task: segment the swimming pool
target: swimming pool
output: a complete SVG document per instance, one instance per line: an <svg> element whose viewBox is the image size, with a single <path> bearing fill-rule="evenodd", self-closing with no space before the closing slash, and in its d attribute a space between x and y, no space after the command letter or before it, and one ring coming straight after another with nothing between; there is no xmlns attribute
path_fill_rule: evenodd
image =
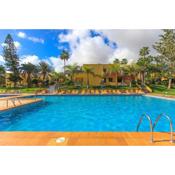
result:
<svg viewBox="0 0 175 175"><path fill-rule="evenodd" d="M156 98L144 96L124 96L126 95L120 96L109 95L107 96L71 96L40 96L44 101L35 104L31 104L4 112L0 112L0 130L3 131L72 131L131 131L136 131L136 127L141 114L145 113L149 114L154 122L157 115L163 112L171 116L174 121L175 119L175 101ZM169 131L169 126L167 121L163 117L157 126L156 131ZM145 118L140 128L141 131L149 131L149 126L148 122Z"/></svg>

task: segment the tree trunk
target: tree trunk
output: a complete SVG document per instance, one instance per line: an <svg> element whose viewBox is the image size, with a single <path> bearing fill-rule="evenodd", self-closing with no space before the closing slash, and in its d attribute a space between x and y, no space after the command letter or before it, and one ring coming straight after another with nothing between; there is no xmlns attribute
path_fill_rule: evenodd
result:
<svg viewBox="0 0 175 175"><path fill-rule="evenodd" d="M74 85L74 73L72 73L71 80L73 83Z"/></svg>
<svg viewBox="0 0 175 175"><path fill-rule="evenodd" d="M142 72L141 75L141 81L143 86L145 83L145 82L144 78L145 80L144 76L144 72Z"/></svg>
<svg viewBox="0 0 175 175"><path fill-rule="evenodd" d="M15 80L14 84L14 88L16 88L16 84L17 84Z"/></svg>
<svg viewBox="0 0 175 175"><path fill-rule="evenodd" d="M43 74L43 86L45 86L45 82L46 74Z"/></svg>
<svg viewBox="0 0 175 175"><path fill-rule="evenodd" d="M87 72L87 88L89 88L89 74Z"/></svg>
<svg viewBox="0 0 175 175"><path fill-rule="evenodd" d="M122 74L122 87L124 84L124 79Z"/></svg>
<svg viewBox="0 0 175 175"><path fill-rule="evenodd" d="M129 87L132 87L132 81L130 79Z"/></svg>
<svg viewBox="0 0 175 175"><path fill-rule="evenodd" d="M65 62L65 58L64 61L64 74L65 72L65 64L66 66Z"/></svg>
<svg viewBox="0 0 175 175"><path fill-rule="evenodd" d="M173 78L169 78L168 83L168 89L171 89L172 79Z"/></svg>
<svg viewBox="0 0 175 175"><path fill-rule="evenodd" d="M28 88L32 85L31 84L30 81L31 83L30 78L30 74L28 74L27 77L27 86Z"/></svg>
<svg viewBox="0 0 175 175"><path fill-rule="evenodd" d="M118 85L118 76L116 74L116 88Z"/></svg>

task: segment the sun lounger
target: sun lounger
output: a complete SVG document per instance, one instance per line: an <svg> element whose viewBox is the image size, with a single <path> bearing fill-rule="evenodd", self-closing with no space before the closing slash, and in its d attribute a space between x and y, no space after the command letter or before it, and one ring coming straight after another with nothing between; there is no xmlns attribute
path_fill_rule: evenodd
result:
<svg viewBox="0 0 175 175"><path fill-rule="evenodd" d="M108 94L108 91L106 90L102 90L102 94Z"/></svg>
<svg viewBox="0 0 175 175"><path fill-rule="evenodd" d="M81 92L81 94L84 94L82 95L86 94L86 90L83 89Z"/></svg>
<svg viewBox="0 0 175 175"><path fill-rule="evenodd" d="M95 90L95 94L99 94L99 90Z"/></svg>
<svg viewBox="0 0 175 175"><path fill-rule="evenodd" d="M95 94L95 90L91 90L91 94Z"/></svg>

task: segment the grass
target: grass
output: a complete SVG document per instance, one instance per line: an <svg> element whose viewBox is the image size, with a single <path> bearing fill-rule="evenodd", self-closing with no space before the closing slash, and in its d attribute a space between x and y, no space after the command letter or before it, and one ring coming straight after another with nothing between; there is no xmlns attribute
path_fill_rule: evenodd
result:
<svg viewBox="0 0 175 175"><path fill-rule="evenodd" d="M24 87L20 88L18 86L18 88L4 87L0 87L0 93L2 93L6 91L9 92L18 91L18 90L23 93L33 93L38 90L43 90L47 88L35 88L37 87L31 88L22 88Z"/></svg>
<svg viewBox="0 0 175 175"><path fill-rule="evenodd" d="M132 87L126 86L116 86L118 87L114 86L89 86L89 89L117 89L124 90L135 89L139 87L133 86ZM80 90L84 89L87 89L87 86L78 86L70 85L68 86L63 86L59 88L65 90L82 89Z"/></svg>
<svg viewBox="0 0 175 175"><path fill-rule="evenodd" d="M22 93L33 93L38 90L44 90L48 88L36 88L38 87L28 88L23 87L19 88L21 87L16 88L6 87L0 87L0 93L12 93L10 92L18 91L18 90ZM125 90L134 89L137 87L121 86L102 86L104 87L99 86L95 86L93 87L89 87L89 89L114 89ZM59 89L67 90L80 89L82 90L83 89L87 89L87 87L85 86L64 86Z"/></svg>
<svg viewBox="0 0 175 175"><path fill-rule="evenodd" d="M157 94L168 95L175 95L175 88L167 89L167 86L163 85L150 85L151 89L152 87L153 93Z"/></svg>

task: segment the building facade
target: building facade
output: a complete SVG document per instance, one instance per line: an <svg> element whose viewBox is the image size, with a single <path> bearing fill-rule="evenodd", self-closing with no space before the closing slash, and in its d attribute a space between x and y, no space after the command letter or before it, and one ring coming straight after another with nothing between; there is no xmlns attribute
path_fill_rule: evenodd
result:
<svg viewBox="0 0 175 175"><path fill-rule="evenodd" d="M123 76L121 72L116 73L112 73L110 69L111 64L85 64L82 66L86 66L91 68L93 73L89 73L89 75L87 75L87 73L82 72L74 74L74 81L82 85L87 85L87 83L89 78L89 85L92 86L99 86L103 85L108 86L125 85L129 85L130 81L134 79L132 76L124 75Z"/></svg>

